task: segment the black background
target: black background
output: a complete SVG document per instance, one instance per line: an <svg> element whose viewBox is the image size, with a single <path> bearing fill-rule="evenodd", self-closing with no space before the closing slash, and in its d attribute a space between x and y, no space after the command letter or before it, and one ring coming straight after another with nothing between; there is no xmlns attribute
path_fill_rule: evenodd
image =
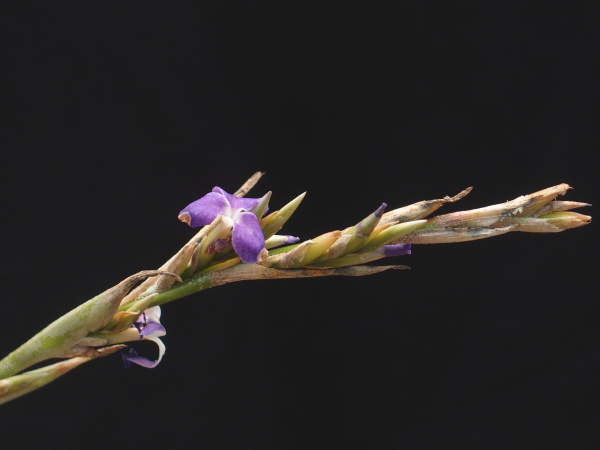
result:
<svg viewBox="0 0 600 450"><path fill-rule="evenodd" d="M476 189L458 204L444 206L439 213L496 204L564 181L575 187L564 199L598 203L596 152L600 143L598 31L600 9L597 2L497 2L483 6L450 6L445 2L386 3L174 2L54 2L38 5L4 2L0 11L1 91L2 325L0 353L6 354L55 318L135 272L160 266L194 233L176 219L179 210L217 185L232 192L256 170L267 172L250 197L273 191L271 207L276 209L307 189L308 196L283 231L304 238L352 225L386 201L391 208L456 193L470 185ZM212 289L163 307L167 354L157 369L124 369L118 355L90 362L42 389L0 408L1 448L28 448L59 442L63 448L456 448L597 448L600 433L600 372L595 225L558 234L538 235L519 233L463 244L414 246L412 255L396 260L413 268L366 277L245 282ZM157 348L141 343L137 349L154 358Z"/></svg>

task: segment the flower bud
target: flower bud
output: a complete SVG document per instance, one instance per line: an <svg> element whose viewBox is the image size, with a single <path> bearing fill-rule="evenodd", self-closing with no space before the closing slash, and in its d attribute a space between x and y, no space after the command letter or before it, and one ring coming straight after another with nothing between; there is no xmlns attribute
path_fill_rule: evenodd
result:
<svg viewBox="0 0 600 450"><path fill-rule="evenodd" d="M357 248L354 249L355 254L356 253L367 247L372 241L376 236L384 230L392 226L397 224L397 222L389 222L391 223L381 224L375 227L370 236L364 239Z"/></svg>
<svg viewBox="0 0 600 450"><path fill-rule="evenodd" d="M345 234L352 235L342 252L342 255L350 253L364 244L366 239L370 236L375 228L379 223L387 205L386 203L382 203L382 205L373 213L346 232Z"/></svg>
<svg viewBox="0 0 600 450"><path fill-rule="evenodd" d="M297 243L300 239L297 237L286 235L274 235L265 241L265 247L267 250L281 245L288 244L288 245Z"/></svg>

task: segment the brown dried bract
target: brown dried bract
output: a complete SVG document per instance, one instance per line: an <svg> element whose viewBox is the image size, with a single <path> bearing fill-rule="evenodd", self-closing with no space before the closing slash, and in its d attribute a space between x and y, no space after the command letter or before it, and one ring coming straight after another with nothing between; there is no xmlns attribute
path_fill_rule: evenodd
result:
<svg viewBox="0 0 600 450"><path fill-rule="evenodd" d="M463 198L470 193L473 188L469 187L452 197L447 196L441 199L422 201L400 208L388 212L383 215L380 224L384 224L395 221L400 222L400 223L414 220L418 220L426 217L441 207L444 203L453 203Z"/></svg>
<svg viewBox="0 0 600 450"><path fill-rule="evenodd" d="M521 196L511 201L482 208L466 211L462 211L438 216L429 220L429 222L435 222L441 227L488 227L501 219L505 217L524 217L530 215L541 208L547 203L555 198L559 195L564 195L570 187L566 184L561 184L534 193L529 195Z"/></svg>
<svg viewBox="0 0 600 450"><path fill-rule="evenodd" d="M259 180L265 173L259 171L254 174L236 191L233 195L240 198L245 196L256 184Z"/></svg>

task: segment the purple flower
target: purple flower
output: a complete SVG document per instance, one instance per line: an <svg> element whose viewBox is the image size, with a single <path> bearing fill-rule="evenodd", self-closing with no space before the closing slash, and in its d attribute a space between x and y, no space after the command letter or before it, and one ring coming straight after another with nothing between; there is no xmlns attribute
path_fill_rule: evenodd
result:
<svg viewBox="0 0 600 450"><path fill-rule="evenodd" d="M387 245L383 246L383 250L385 257L391 257L404 255L411 254L411 243L405 244Z"/></svg>
<svg viewBox="0 0 600 450"><path fill-rule="evenodd" d="M137 327L141 340L146 336L158 336L153 333L159 332L163 333L160 336L166 335L166 331L160 322L161 310L159 306L155 306L146 310L138 319L133 325L136 329Z"/></svg>
<svg viewBox="0 0 600 450"><path fill-rule="evenodd" d="M180 212L179 219L194 228L211 224L218 215L222 215L225 222L229 222L233 228L232 235L232 244L235 251L244 263L258 263L259 256L264 248L265 241L257 216L250 211L258 205L260 199L238 198L226 192L219 187L215 187L212 192L189 205Z"/></svg>
<svg viewBox="0 0 600 450"><path fill-rule="evenodd" d="M166 330L160 323L161 311L159 305L146 310L132 326L138 329L140 339L152 340L159 346L159 356L157 361L151 361L141 356L134 350L130 349L128 354L122 352L122 357L126 368L130 367L132 363L140 365L147 368L154 368L159 364L166 350L165 346L159 337L166 335Z"/></svg>

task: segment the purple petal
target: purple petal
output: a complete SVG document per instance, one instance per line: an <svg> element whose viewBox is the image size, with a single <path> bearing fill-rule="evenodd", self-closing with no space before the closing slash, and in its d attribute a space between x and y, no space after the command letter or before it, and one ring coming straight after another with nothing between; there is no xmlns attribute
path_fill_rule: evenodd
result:
<svg viewBox="0 0 600 450"><path fill-rule="evenodd" d="M223 214L227 216L231 215L231 207L226 197L216 192L211 192L198 200L190 204L180 212L179 218L193 228L210 224L219 214Z"/></svg>
<svg viewBox="0 0 600 450"><path fill-rule="evenodd" d="M225 197L231 206L232 210L242 209L246 211L251 211L258 204L261 199L249 198L239 198L235 196L228 193L222 189L218 187L213 187L213 193L219 193Z"/></svg>
<svg viewBox="0 0 600 450"><path fill-rule="evenodd" d="M248 263L254 263L258 262L258 256L264 248L265 243L263 234L257 218L253 213L247 212L243 212L239 214L233 228L232 239L232 244L235 251L240 257L243 262Z"/></svg>
<svg viewBox="0 0 600 450"><path fill-rule="evenodd" d="M130 349L128 354L121 352L122 357L125 368L130 368L132 363L148 368L153 368L158 365L159 361L151 361L146 358L139 356L137 352L133 349Z"/></svg>
<svg viewBox="0 0 600 450"><path fill-rule="evenodd" d="M299 241L300 239L297 237L292 236L288 235L286 235L287 239L285 242L287 244L293 244Z"/></svg>
<svg viewBox="0 0 600 450"><path fill-rule="evenodd" d="M142 330L139 334L141 339L143 336L147 336L153 333L158 331L162 332L166 335L166 330L160 323L156 322L149 322Z"/></svg>
<svg viewBox="0 0 600 450"><path fill-rule="evenodd" d="M411 254L411 244L397 244L395 245L387 245L383 246L383 249L385 257L401 256L402 255Z"/></svg>
<svg viewBox="0 0 600 450"><path fill-rule="evenodd" d="M155 342L159 348L159 355L157 361L151 361L146 358L139 356L136 350L130 349L129 354L123 352L121 353L125 367L128 368L130 367L132 363L148 368L153 368L157 366L161 361L165 353L166 349L164 345L161 340L157 337L146 337L146 339Z"/></svg>

